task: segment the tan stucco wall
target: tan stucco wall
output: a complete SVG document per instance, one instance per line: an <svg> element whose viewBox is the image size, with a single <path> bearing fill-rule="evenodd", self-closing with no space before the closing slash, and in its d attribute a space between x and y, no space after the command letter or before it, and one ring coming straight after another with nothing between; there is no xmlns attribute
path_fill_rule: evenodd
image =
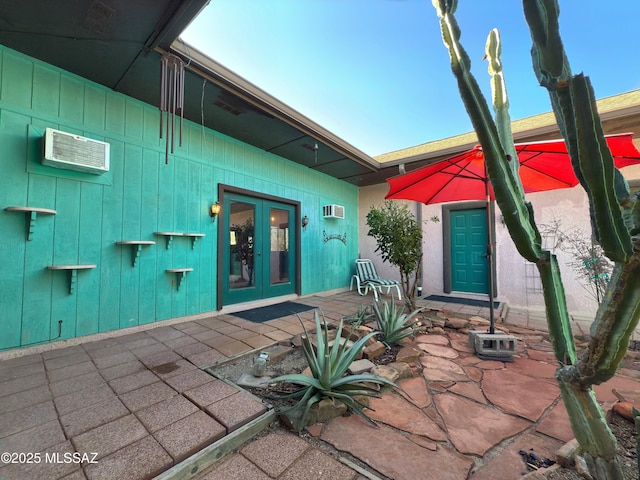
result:
<svg viewBox="0 0 640 480"><path fill-rule="evenodd" d="M545 311L542 295L527 288L527 274L537 275L536 267L527 267L524 259L519 255L505 227L501 222L501 211L496 207L495 217L497 286L498 300L506 301L510 307L526 309L530 311ZM581 229L587 238L591 230L589 219L587 196L579 186L574 188L526 195L527 199L533 204L537 224L551 224L554 219L561 220L561 230L568 231L575 227ZM423 224L423 247L424 251L423 270L423 294L443 294L443 224L430 221L430 217L437 216L442 220L442 204L434 205L419 205L414 202L407 202L415 213L417 208L421 208ZM397 269L382 262L380 256L374 252L376 247L375 241L367 235L366 216L372 205L381 205L388 190L387 183L361 188L359 192L360 246L360 257L373 259L380 275L398 279ZM581 317L593 317L597 308L597 303L576 279L576 274L567 263L571 260L570 255L561 251L556 251L559 261L570 314ZM623 168L623 173L627 179L640 179L640 166Z"/></svg>

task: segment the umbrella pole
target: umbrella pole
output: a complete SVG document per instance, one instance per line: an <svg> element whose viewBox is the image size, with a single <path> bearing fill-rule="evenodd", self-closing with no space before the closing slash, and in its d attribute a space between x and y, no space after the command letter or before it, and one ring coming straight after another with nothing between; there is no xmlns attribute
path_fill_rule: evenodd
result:
<svg viewBox="0 0 640 480"><path fill-rule="evenodd" d="M489 292L488 291L489 299L490 327L489 332L491 334L495 334L494 319L494 288L493 259L494 258L493 251L493 238L491 224L491 202L489 190L489 180L485 175L484 184L485 182L486 206L487 249L486 250L488 274Z"/></svg>

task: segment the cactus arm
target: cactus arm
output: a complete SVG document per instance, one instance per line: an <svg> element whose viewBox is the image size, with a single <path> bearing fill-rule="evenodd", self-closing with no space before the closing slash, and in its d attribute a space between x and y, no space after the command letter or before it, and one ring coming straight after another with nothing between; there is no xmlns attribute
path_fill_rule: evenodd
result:
<svg viewBox="0 0 640 480"><path fill-rule="evenodd" d="M597 111L594 94L588 78L583 75L577 75L570 80L570 90L576 112L576 130L578 134L578 159L586 186L585 189L589 197L589 203L593 205L594 223L596 238L601 245L607 257L615 261L624 262L632 253L631 241L620 210L615 190L614 175L615 168L612 156L606 142L600 120Z"/></svg>
<svg viewBox="0 0 640 480"><path fill-rule="evenodd" d="M588 347L575 365L561 368L557 373L558 378L585 387L595 384L600 384L612 378L627 350L631 337L640 319L640 257L637 253L629 263L615 265L609 285L619 286L613 289L608 289L606 296L597 313L596 318L591 327L591 340Z"/></svg>
<svg viewBox="0 0 640 480"><path fill-rule="evenodd" d="M591 389L587 389L559 380L558 383L574 434L575 434L582 451L580 454L586 462L593 479L624 480L624 475L621 464L616 456L616 441L602 413L594 393Z"/></svg>
<svg viewBox="0 0 640 480"><path fill-rule="evenodd" d="M439 16L443 40L449 52L452 70L457 80L460 94L482 147L489 176L491 180L496 200L503 214L505 223L520 254L529 261L538 262L540 254L540 235L531 217L523 197L515 186L519 181L508 164L507 156L502 146L498 132L485 99L471 71L469 57L459 41L460 30L454 15L457 2L450 0L431 0Z"/></svg>
<svg viewBox="0 0 640 480"><path fill-rule="evenodd" d="M509 101L500 57L501 53L501 46L500 35L498 29L494 28L490 32L487 38L485 49L485 57L488 61L488 72L491 77L492 103L493 109L495 113L495 121L501 144L506 154L513 159L517 159L517 153L514 146L509 109ZM518 177L519 161L509 161L508 164L512 171L514 177ZM524 197L524 193L520 182L515 182L514 186Z"/></svg>
<svg viewBox="0 0 640 480"><path fill-rule="evenodd" d="M566 304L566 299L559 267L556 256L545 250L543 255L548 258L548 261L538 263L537 265L542 283L550 337L556 358L560 361L562 365L574 365L577 360L575 344L572 335L569 316Z"/></svg>
<svg viewBox="0 0 640 480"><path fill-rule="evenodd" d="M611 202L614 196L619 200L626 196L624 182L614 165L604 137L591 87L587 78L582 75L572 76L559 31L559 8L557 0L523 0L525 17L529 26L533 43L532 50L533 67L540 84L548 90L558 125L566 142L576 176L588 195L594 235L610 259L624 261L630 254L630 243L616 201Z"/></svg>

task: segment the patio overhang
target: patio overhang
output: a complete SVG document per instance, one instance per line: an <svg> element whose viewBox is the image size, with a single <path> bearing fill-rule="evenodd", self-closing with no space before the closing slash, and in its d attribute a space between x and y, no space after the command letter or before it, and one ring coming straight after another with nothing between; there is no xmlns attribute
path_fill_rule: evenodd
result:
<svg viewBox="0 0 640 480"><path fill-rule="evenodd" d="M207 4L209 0L149 0L132 2L124 0L95 0L84 2L44 2L40 0L24 0L5 4L0 19L0 44L152 105L159 106L160 74L160 58L166 51L180 56L188 66L185 75L185 118L302 165L356 185L363 177L376 172L379 166L377 161L188 45L175 39Z"/></svg>

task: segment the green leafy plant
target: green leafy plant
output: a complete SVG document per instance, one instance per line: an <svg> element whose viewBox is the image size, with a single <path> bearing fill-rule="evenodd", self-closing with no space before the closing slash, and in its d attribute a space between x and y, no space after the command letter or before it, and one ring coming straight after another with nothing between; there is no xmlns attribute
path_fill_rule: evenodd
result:
<svg viewBox="0 0 640 480"><path fill-rule="evenodd" d="M373 308L375 313L380 335L383 342L389 347L400 342L403 339L413 335L418 332L424 329L418 320L412 320L422 309L417 309L408 314L404 313L404 306L398 308L392 297L391 304L385 301L373 303ZM379 306L382 302L382 308Z"/></svg>
<svg viewBox="0 0 640 480"><path fill-rule="evenodd" d="M377 243L376 252L380 252L384 262L388 262L399 268L402 288L407 306L412 309L416 309L415 300L422 264L422 228L406 205L395 202L386 201L382 207L372 207L367 215L368 235L374 237Z"/></svg>
<svg viewBox="0 0 640 480"><path fill-rule="evenodd" d="M525 201L523 189L518 173L519 164L515 150L500 57L500 38L497 30L490 31L485 50L489 64L495 121L471 71L469 57L460 42L461 31L455 16L457 0L431 0L439 17L442 36L449 53L452 70L458 83L460 94L482 147L490 180L507 229L520 254L538 267L543 288L549 334L559 366L555 375L572 428L581 449L579 454L591 476L598 479L624 479L624 470L616 453L617 443L592 388L612 378L624 357L632 335L640 318L640 196L630 193L629 186L615 166L606 142L592 86L588 76L572 74L559 31L559 6L557 0L523 0L524 13L531 34L533 67L540 85L547 89L559 129L565 140L574 172L587 195L594 238L614 266L604 297L590 329L591 340L582 352L578 352L574 339L557 257L542 247L541 234L535 222L531 204Z"/></svg>
<svg viewBox="0 0 640 480"><path fill-rule="evenodd" d="M341 341L343 322L339 323L333 345L330 345L329 328L323 314L321 323L317 310L315 314L316 334L316 349L312 344L309 335L303 323L304 335L303 347L305 356L313 376L301 374L290 374L277 377L271 382L289 382L303 387L295 392L280 396L277 398L301 398L297 403L284 411L303 409L300 419L294 424L294 429L300 430L304 427L309 411L314 404L325 398L342 401L348 407L374 425L377 425L365 414L364 409L369 408L357 397L379 397L379 386L386 385L399 389L394 383L384 378L369 374L346 375L348 368L365 346L368 339L375 335L374 331L357 340L351 347L347 345L347 340Z"/></svg>

